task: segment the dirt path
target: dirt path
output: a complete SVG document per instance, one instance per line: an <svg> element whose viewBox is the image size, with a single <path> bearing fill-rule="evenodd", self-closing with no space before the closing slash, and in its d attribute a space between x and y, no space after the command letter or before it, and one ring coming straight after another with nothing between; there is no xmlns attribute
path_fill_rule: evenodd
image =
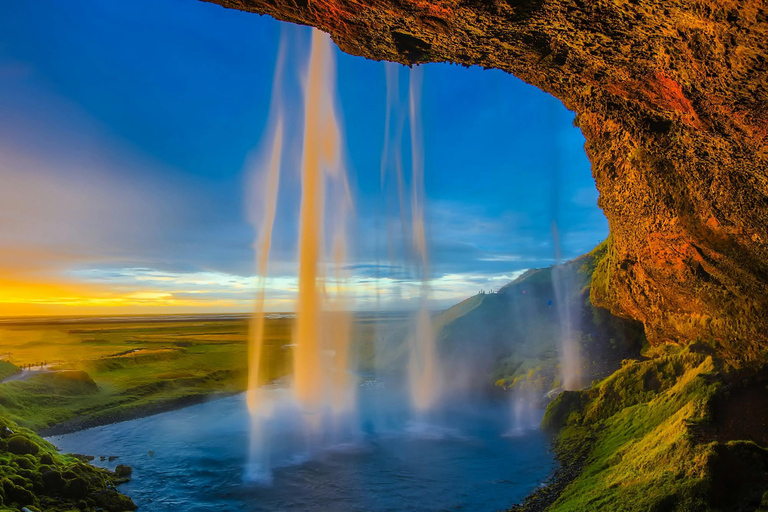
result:
<svg viewBox="0 0 768 512"><path fill-rule="evenodd" d="M18 373L4 379L0 380L0 384L13 381L22 381L27 380L32 377L36 375L47 373L54 373L54 371L49 369L50 365L41 368L39 367L31 369L22 370Z"/></svg>

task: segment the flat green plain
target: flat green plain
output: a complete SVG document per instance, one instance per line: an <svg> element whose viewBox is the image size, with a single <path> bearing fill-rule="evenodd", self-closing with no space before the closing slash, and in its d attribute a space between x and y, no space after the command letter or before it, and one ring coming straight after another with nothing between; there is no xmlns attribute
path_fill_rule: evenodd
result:
<svg viewBox="0 0 768 512"><path fill-rule="evenodd" d="M197 318L183 317L88 319L57 319L13 322L5 320L0 326L0 414L23 426L48 433L54 425L58 431L67 431L139 416L243 391L247 387L248 318L206 316ZM266 321L263 366L265 381L274 381L289 373L291 365L291 335L293 319L285 315L272 315ZM371 359L375 328L385 323L396 325L402 317L397 315L379 317L363 316L355 320L354 335L357 356L364 364ZM33 364L32 370L19 371Z"/></svg>

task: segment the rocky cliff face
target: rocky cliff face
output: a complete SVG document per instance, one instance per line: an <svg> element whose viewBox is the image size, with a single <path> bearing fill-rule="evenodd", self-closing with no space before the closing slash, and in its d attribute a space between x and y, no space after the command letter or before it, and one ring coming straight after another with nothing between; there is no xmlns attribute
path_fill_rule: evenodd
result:
<svg viewBox="0 0 768 512"><path fill-rule="evenodd" d="M282 20L315 26L329 33L342 50L352 54L408 64L445 61L502 69L556 96L577 113L600 196L600 203L611 225L611 247L596 276L592 299L615 313L643 321L651 343L714 337L733 358L752 358L768 339L768 4L759 0L272 0L214 0L226 7L267 14Z"/></svg>

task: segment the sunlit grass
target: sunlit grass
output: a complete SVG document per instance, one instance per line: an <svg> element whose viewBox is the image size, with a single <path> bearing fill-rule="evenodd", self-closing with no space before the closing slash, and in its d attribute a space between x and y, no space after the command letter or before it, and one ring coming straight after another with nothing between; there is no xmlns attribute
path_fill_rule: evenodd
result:
<svg viewBox="0 0 768 512"><path fill-rule="evenodd" d="M546 427L560 429L556 451L566 463L582 460L579 474L547 510L553 512L572 512L588 510L633 511L672 511L755 510L755 500L759 503L766 475L765 468L768 452L751 442L729 442L722 444L696 433L711 423L712 401L723 393L723 381L715 375L729 370L711 356L678 347L644 361L629 361L622 369L585 391L565 393L549 406L544 421ZM748 476L739 476L744 487L728 486L728 467L734 464L752 465ZM718 500L728 502L725 509L714 503ZM744 450L739 443L748 445ZM754 478L754 485L747 483Z"/></svg>
<svg viewBox="0 0 768 512"><path fill-rule="evenodd" d="M118 323L57 323L4 326L0 332L3 350L0 358L11 362L0 362L0 380L17 372L19 366L42 362L53 363L52 370L75 370L83 372L95 383L94 387L83 386L69 378L52 378L52 374L36 374L26 379L0 384L0 415L33 429L41 429L74 420L94 422L113 421L176 404L181 405L213 395L229 394L245 391L247 384L247 320L202 319L198 321L127 321ZM272 381L288 374L291 368L291 338L293 323L292 318L272 318L267 321L263 363L266 381ZM372 346L377 326L388 319L361 318L355 325L356 353L363 366L369 365L374 355Z"/></svg>

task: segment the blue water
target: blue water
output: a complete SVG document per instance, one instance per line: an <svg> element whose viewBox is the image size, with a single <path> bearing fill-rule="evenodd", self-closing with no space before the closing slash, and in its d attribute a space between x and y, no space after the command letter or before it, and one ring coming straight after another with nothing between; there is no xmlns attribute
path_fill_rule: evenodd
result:
<svg viewBox="0 0 768 512"><path fill-rule="evenodd" d="M271 485L248 482L245 478L250 424L242 395L143 418L49 439L64 451L97 456L95 463L112 468L120 463L133 466L133 481L120 487L144 510L186 512L221 511L319 512L488 511L502 510L521 500L552 473L554 465L547 436L537 430L510 425L509 403L485 402L457 405L439 416L415 424L379 396L381 390L361 390L360 432L354 440L312 452L311 456L288 458L275 468ZM119 456L113 463L99 461L98 456Z"/></svg>

